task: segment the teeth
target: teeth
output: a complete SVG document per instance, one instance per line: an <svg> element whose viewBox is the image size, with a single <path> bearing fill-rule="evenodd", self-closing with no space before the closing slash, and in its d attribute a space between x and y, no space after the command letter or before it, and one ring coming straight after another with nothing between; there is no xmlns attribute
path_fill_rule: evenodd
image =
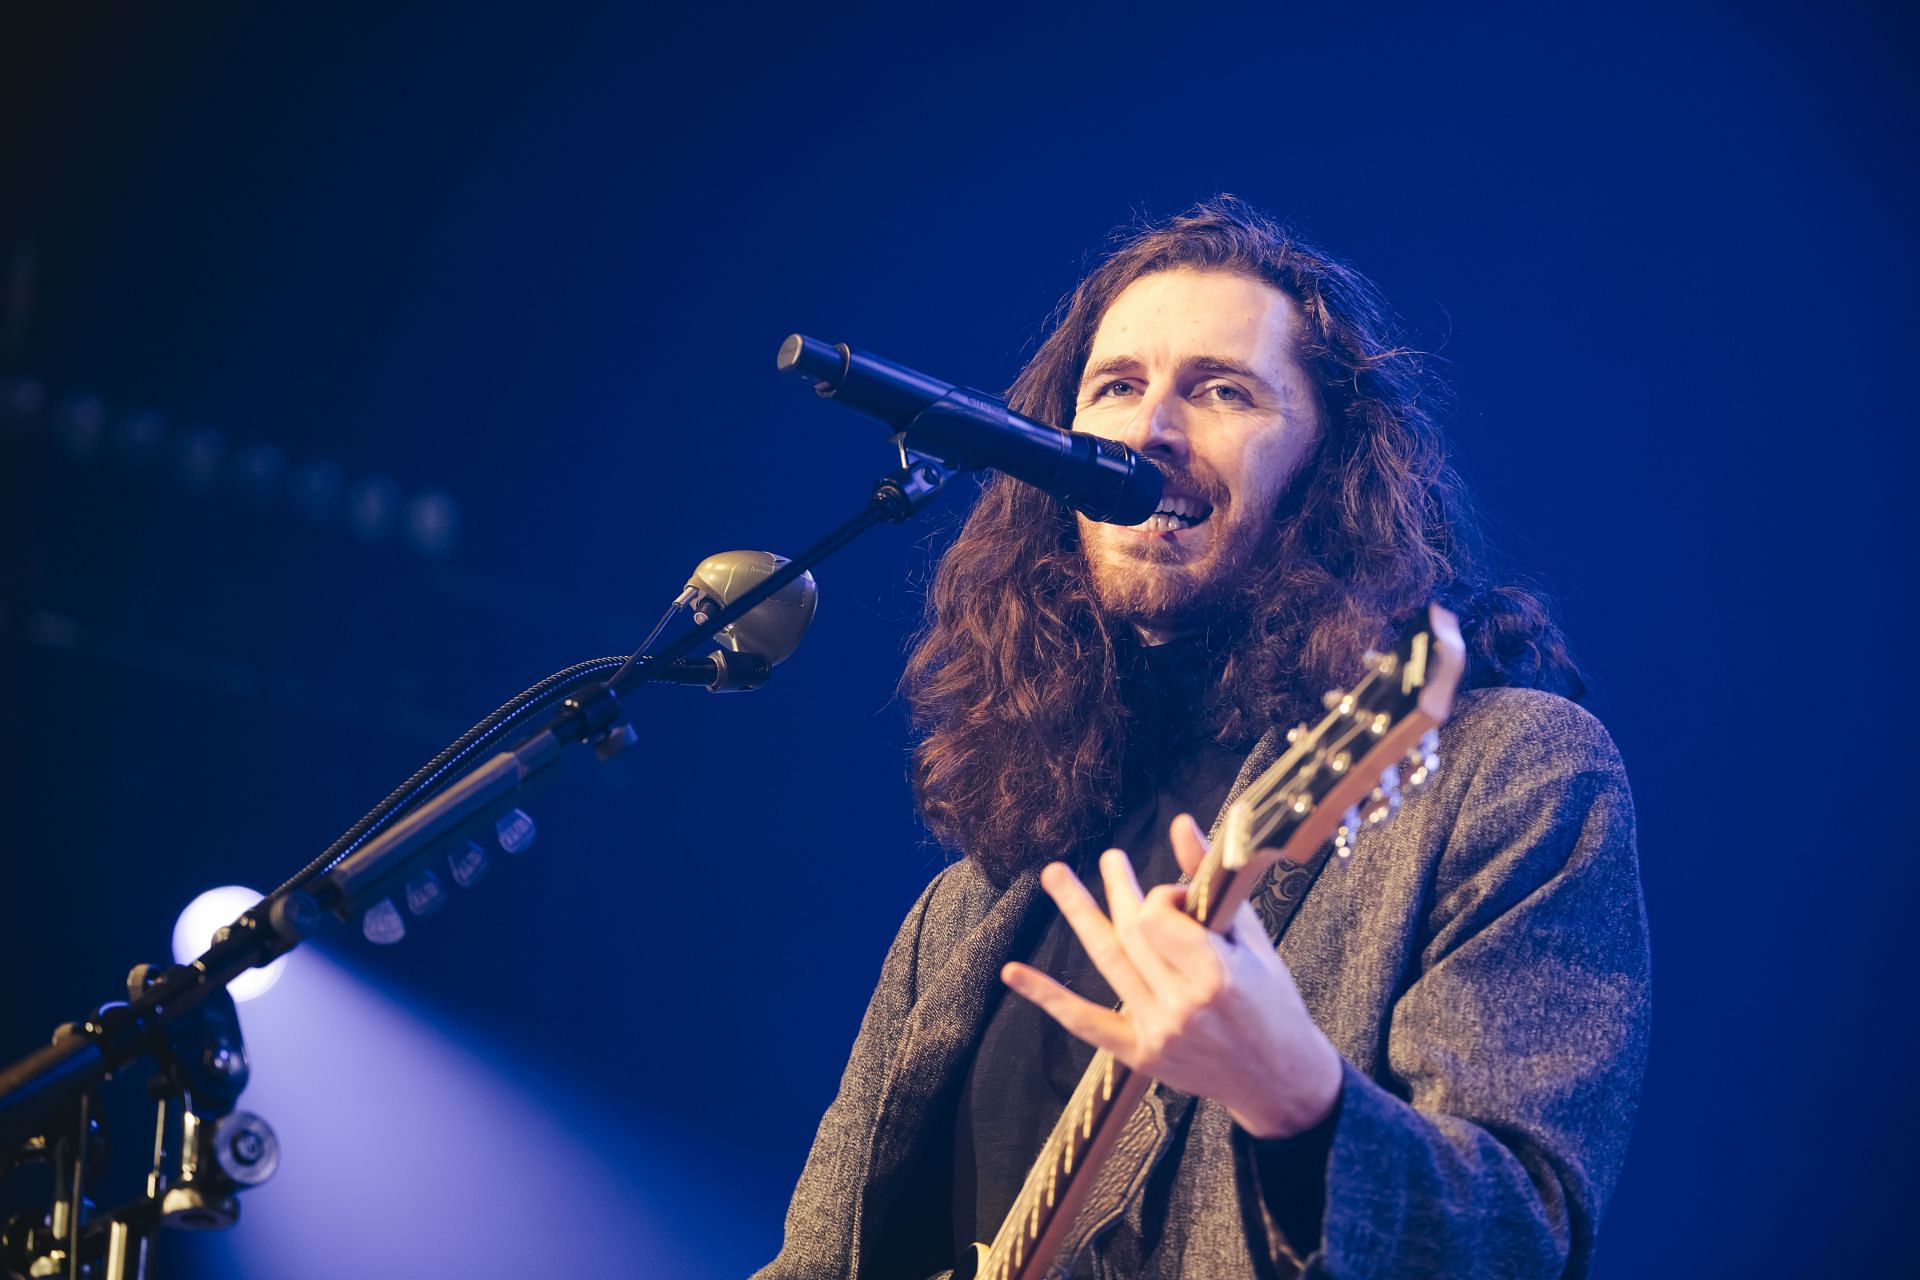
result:
<svg viewBox="0 0 1920 1280"><path fill-rule="evenodd" d="M1190 528L1205 520L1211 513L1211 507L1199 500L1178 495L1168 495L1163 497L1157 512L1139 527L1148 532L1165 532Z"/></svg>

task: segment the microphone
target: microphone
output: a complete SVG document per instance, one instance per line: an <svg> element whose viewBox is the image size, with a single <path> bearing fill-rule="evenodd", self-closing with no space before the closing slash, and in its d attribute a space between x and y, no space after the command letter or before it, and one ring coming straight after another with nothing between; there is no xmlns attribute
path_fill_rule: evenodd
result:
<svg viewBox="0 0 1920 1280"><path fill-rule="evenodd" d="M772 667L791 657L810 625L817 605L817 588L811 572L805 572L716 634L714 639L725 646L702 658L682 659L647 667L647 682L703 686L712 692L747 691L759 688L770 676ZM733 551L711 555L701 562L645 643L650 644L678 608L690 605L695 623L702 623L788 563L788 558L761 551Z"/></svg>
<svg viewBox="0 0 1920 1280"><path fill-rule="evenodd" d="M771 666L785 661L798 647L813 618L817 604L817 588L811 572L805 572L716 634L714 639L737 653L758 657ZM684 588L679 603L690 605L695 623L702 623L788 563L788 558L764 551L732 551L709 556L698 565Z"/></svg>
<svg viewBox="0 0 1920 1280"><path fill-rule="evenodd" d="M1050 427L1011 411L1003 401L979 391L947 383L843 344L831 344L797 333L786 338L778 351L777 368L813 380L817 393L884 422L905 434L906 446L959 469L992 468L1048 492L1094 520L1123 525L1139 524L1149 518L1159 504L1165 477L1152 463L1117 441Z"/></svg>
<svg viewBox="0 0 1920 1280"><path fill-rule="evenodd" d="M677 660L649 667L646 674L647 682L700 686L712 692L749 691L760 687L770 675L772 663L753 654L716 650L705 658Z"/></svg>

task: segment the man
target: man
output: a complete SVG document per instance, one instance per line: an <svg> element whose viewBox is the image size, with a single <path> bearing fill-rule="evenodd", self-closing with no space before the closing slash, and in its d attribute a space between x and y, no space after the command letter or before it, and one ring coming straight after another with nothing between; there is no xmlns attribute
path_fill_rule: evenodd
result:
<svg viewBox="0 0 1920 1280"><path fill-rule="evenodd" d="M923 735L915 754L917 792L929 828L964 856L930 884L900 930L789 1209L785 1247L762 1277L928 1276L956 1264L970 1240L990 1241L1096 1046L1159 1082L1133 1119L1142 1140L1078 1215L1059 1270L1087 1276L1521 1277L1585 1274L1631 1121L1646 1050L1648 961L1626 779L1605 730L1561 695L1583 691L1559 634L1534 596L1487 581L1476 554L1470 509L1432 420L1436 392L1362 277L1233 200L1221 199L1132 237L1082 282L1011 396L1028 416L1126 442L1167 473L1161 513L1135 529L1091 523L1039 491L1000 478L990 483L940 567L904 685ZM1183 916L1179 880L1205 852L1199 826L1278 756L1284 727L1315 715L1322 692L1354 680L1366 649L1384 647L1429 598L1458 611L1470 654L1466 688L1441 736L1441 775L1345 859L1269 879L1221 938Z"/></svg>

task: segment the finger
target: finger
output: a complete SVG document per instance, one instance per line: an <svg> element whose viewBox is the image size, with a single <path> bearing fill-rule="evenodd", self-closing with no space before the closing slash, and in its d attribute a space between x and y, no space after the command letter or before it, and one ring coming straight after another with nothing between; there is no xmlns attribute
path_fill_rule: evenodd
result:
<svg viewBox="0 0 1920 1280"><path fill-rule="evenodd" d="M1170 828L1170 836L1177 861L1185 875L1192 876L1197 872L1209 849L1209 842L1191 814L1183 813L1176 817Z"/></svg>
<svg viewBox="0 0 1920 1280"><path fill-rule="evenodd" d="M1107 889L1113 928L1121 946L1134 969L1156 998L1163 999L1183 991L1187 985L1139 927L1145 902L1149 900L1163 901L1179 886L1159 886L1143 899L1132 865L1121 850L1111 850L1102 856L1100 866Z"/></svg>
<svg viewBox="0 0 1920 1280"><path fill-rule="evenodd" d="M1111 923L1081 882L1065 864L1055 862L1043 869L1041 883L1084 948L1089 958L1120 999L1125 1002L1145 1001L1151 997L1150 988L1135 968Z"/></svg>
<svg viewBox="0 0 1920 1280"><path fill-rule="evenodd" d="M1218 994L1225 980L1226 970L1220 953L1227 944L1187 914L1183 908L1186 889L1182 886L1160 886L1149 892L1139 920L1138 931L1186 995L1204 1001Z"/></svg>
<svg viewBox="0 0 1920 1280"><path fill-rule="evenodd" d="M1015 992L1034 1003L1071 1034L1099 1049L1108 1050L1124 1061L1133 1056L1134 1039L1129 1022L1123 1015L1095 1004L1069 991L1053 979L1025 964L1011 962L1002 967L1002 980Z"/></svg>
<svg viewBox="0 0 1920 1280"><path fill-rule="evenodd" d="M1098 866L1106 891L1108 913L1116 929L1124 929L1137 916L1143 896L1129 858L1123 850L1114 847L1101 855Z"/></svg>
<svg viewBox="0 0 1920 1280"><path fill-rule="evenodd" d="M1143 909L1148 906L1159 904L1184 914L1191 889L1190 885L1178 882L1159 885L1148 891L1143 902Z"/></svg>

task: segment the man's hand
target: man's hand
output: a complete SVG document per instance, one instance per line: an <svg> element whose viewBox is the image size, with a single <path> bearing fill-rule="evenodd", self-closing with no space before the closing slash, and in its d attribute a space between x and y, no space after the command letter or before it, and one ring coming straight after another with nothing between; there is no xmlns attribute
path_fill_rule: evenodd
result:
<svg viewBox="0 0 1920 1280"><path fill-rule="evenodd" d="M1128 858L1115 848L1099 860L1111 917L1104 914L1068 866L1056 862L1044 868L1040 881L1124 1006L1117 1012L1092 1004L1026 964L1007 963L1001 977L1014 991L1031 1000L1077 1037L1174 1089L1222 1102L1240 1126L1256 1137L1287 1137L1310 1129L1331 1113L1341 1084L1341 1057L1308 1014L1296 987L1252 909L1243 902L1227 935L1216 935L1183 913L1186 885L1157 886L1143 897ZM1179 865L1191 876L1206 854L1206 839L1191 816L1182 814L1170 827Z"/></svg>

